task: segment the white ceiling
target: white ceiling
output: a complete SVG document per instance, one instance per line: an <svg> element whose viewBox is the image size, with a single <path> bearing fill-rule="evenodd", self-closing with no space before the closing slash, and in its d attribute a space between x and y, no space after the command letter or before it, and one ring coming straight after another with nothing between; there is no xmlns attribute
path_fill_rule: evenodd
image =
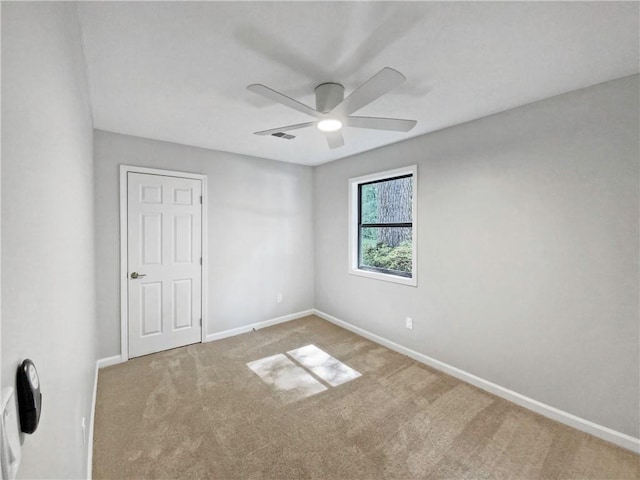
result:
<svg viewBox="0 0 640 480"><path fill-rule="evenodd" d="M81 2L79 6L95 128L212 149L310 165L327 162L586 86L639 72L639 2L542 2L538 3L428 2ZM272 102L245 89L248 84L262 83L315 108L314 87L328 80L344 84L346 95L386 65L400 71L408 78L404 84L356 113L360 115L416 119L418 125L409 133L344 128L345 146L330 151L322 134L313 127L293 132L298 137L291 141L269 136L255 136L252 132L313 120L301 113Z"/></svg>

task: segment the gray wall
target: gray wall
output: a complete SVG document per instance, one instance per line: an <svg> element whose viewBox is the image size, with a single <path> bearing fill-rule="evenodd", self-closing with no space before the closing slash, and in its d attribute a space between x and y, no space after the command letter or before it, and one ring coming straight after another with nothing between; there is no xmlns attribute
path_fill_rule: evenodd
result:
<svg viewBox="0 0 640 480"><path fill-rule="evenodd" d="M208 175L208 334L214 333L313 308L313 233L312 204L313 170L309 167L202 149L95 130L96 242L98 309L100 344L100 358L120 354L119 245L119 165L123 164L198 173ZM282 291L283 301L276 304L276 294Z"/></svg>
<svg viewBox="0 0 640 480"><path fill-rule="evenodd" d="M81 422L83 415L89 425L96 355L95 315L92 127L82 55L80 34L75 4L2 2L2 354L2 386L15 385L15 369L24 358L31 358L39 370L43 396L43 409L39 427L33 435L25 436L18 478L86 478L87 447L82 443Z"/></svg>
<svg viewBox="0 0 640 480"><path fill-rule="evenodd" d="M638 269L639 167L638 75L570 93L322 166L315 170L315 308L400 344L542 402L638 438L640 386ZM404 286L347 274L347 178L414 163L418 163L419 213L418 287ZM414 318L414 331L403 328L406 315Z"/></svg>

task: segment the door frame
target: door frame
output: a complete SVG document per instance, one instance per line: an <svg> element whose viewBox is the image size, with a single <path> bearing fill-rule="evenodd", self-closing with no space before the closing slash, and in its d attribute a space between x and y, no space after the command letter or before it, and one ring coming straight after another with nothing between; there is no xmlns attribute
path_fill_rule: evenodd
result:
<svg viewBox="0 0 640 480"><path fill-rule="evenodd" d="M120 164L120 276L121 362L129 360L128 334L128 199L127 176L129 172L200 180L202 189L201 228L202 255L201 306L202 323L201 328L201 344L206 340L207 324L207 288L208 254L207 203L207 176L202 174L134 166Z"/></svg>

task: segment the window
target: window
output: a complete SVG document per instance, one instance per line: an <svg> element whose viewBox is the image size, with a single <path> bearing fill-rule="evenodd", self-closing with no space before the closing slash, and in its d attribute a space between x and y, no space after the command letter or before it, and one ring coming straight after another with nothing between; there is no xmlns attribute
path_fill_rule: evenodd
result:
<svg viewBox="0 0 640 480"><path fill-rule="evenodd" d="M417 165L350 179L350 259L349 272L356 275L415 286L417 285L416 259L417 231L415 219L416 218L417 192L416 185Z"/></svg>

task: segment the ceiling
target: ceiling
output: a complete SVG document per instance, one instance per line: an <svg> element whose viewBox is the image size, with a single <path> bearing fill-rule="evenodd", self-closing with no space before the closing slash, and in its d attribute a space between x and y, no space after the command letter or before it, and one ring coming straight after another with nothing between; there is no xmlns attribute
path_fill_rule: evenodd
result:
<svg viewBox="0 0 640 480"><path fill-rule="evenodd" d="M639 2L118 2L79 2L79 10L95 128L120 133L301 164L317 165L580 88L639 72ZM400 71L407 77L406 82L359 111L355 115L416 119L418 123L409 133L387 132L344 127L345 146L330 150L323 135L314 128L293 131L294 141L251 133L313 119L246 90L248 84L261 83L315 108L314 86L327 81L343 84L347 95L386 65Z"/></svg>

